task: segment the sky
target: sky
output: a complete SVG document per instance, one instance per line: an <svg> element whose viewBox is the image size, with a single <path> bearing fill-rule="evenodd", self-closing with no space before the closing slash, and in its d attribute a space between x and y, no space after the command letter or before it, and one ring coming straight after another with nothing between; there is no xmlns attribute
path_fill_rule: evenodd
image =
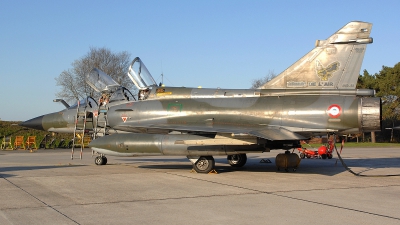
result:
<svg viewBox="0 0 400 225"><path fill-rule="evenodd" d="M53 102L61 88L56 85L56 78L65 70L71 69L74 61L86 55L91 47L100 48L105 47L116 53L126 51L131 54L131 59L139 56L157 82L161 81L160 74L164 73L164 83L169 86L221 88L250 88L252 81L263 77L272 72L278 74L313 49L316 39L324 40L350 21L362 21L374 23L371 34L375 43L368 45L360 73L365 69L371 74L378 73L384 65L392 67L400 61L400 1L350 1L346 0L326 1L218 0L157 0L104 1L46 0L25 1L17 0L0 0L0 121L24 121L45 114L65 109L62 104Z"/></svg>

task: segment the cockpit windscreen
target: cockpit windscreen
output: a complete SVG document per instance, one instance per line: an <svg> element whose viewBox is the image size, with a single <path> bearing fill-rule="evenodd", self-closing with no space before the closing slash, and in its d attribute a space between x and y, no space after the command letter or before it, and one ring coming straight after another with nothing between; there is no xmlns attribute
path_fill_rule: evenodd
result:
<svg viewBox="0 0 400 225"><path fill-rule="evenodd" d="M98 105L96 101L91 97L87 97L79 101L79 107L86 107L88 111L91 111L98 108ZM76 109L78 107L78 103L76 103L74 104L67 109Z"/></svg>

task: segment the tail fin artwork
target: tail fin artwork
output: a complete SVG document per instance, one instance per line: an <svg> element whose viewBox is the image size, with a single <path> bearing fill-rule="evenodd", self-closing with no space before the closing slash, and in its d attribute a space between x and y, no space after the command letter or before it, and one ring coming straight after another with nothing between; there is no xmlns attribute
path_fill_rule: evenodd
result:
<svg viewBox="0 0 400 225"><path fill-rule="evenodd" d="M317 40L314 49L312 50L284 71L274 78L259 88L264 89L292 89L296 88L307 89L355 89L357 81L366 49L366 45L373 42L373 39L369 36L372 28L372 23L354 21L349 23L325 40Z"/></svg>

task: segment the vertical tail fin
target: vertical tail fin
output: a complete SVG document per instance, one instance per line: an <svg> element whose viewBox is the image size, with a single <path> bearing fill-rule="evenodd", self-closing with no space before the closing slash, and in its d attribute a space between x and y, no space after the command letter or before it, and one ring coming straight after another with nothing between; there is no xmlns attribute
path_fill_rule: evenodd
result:
<svg viewBox="0 0 400 225"><path fill-rule="evenodd" d="M355 21L349 23L336 32L326 40L316 40L315 48L273 79L261 86L262 89L289 89L293 88L310 89L355 89L359 73L366 49L366 45L373 42L372 38L369 36L372 28L372 24L364 22Z"/></svg>

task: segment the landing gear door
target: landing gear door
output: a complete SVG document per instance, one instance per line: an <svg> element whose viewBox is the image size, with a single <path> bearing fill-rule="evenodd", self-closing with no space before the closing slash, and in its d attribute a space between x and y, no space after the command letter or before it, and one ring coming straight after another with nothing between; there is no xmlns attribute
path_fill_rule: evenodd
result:
<svg viewBox="0 0 400 225"><path fill-rule="evenodd" d="M104 91L109 92L115 91L120 85L115 81L108 75L102 71L96 68L94 68L90 73L86 74L86 83L92 87L95 91L99 92L99 93Z"/></svg>
<svg viewBox="0 0 400 225"><path fill-rule="evenodd" d="M129 78L130 78L140 91L141 90L146 89L146 87L157 85L155 81L139 57L136 57L132 62L129 68L128 73Z"/></svg>

